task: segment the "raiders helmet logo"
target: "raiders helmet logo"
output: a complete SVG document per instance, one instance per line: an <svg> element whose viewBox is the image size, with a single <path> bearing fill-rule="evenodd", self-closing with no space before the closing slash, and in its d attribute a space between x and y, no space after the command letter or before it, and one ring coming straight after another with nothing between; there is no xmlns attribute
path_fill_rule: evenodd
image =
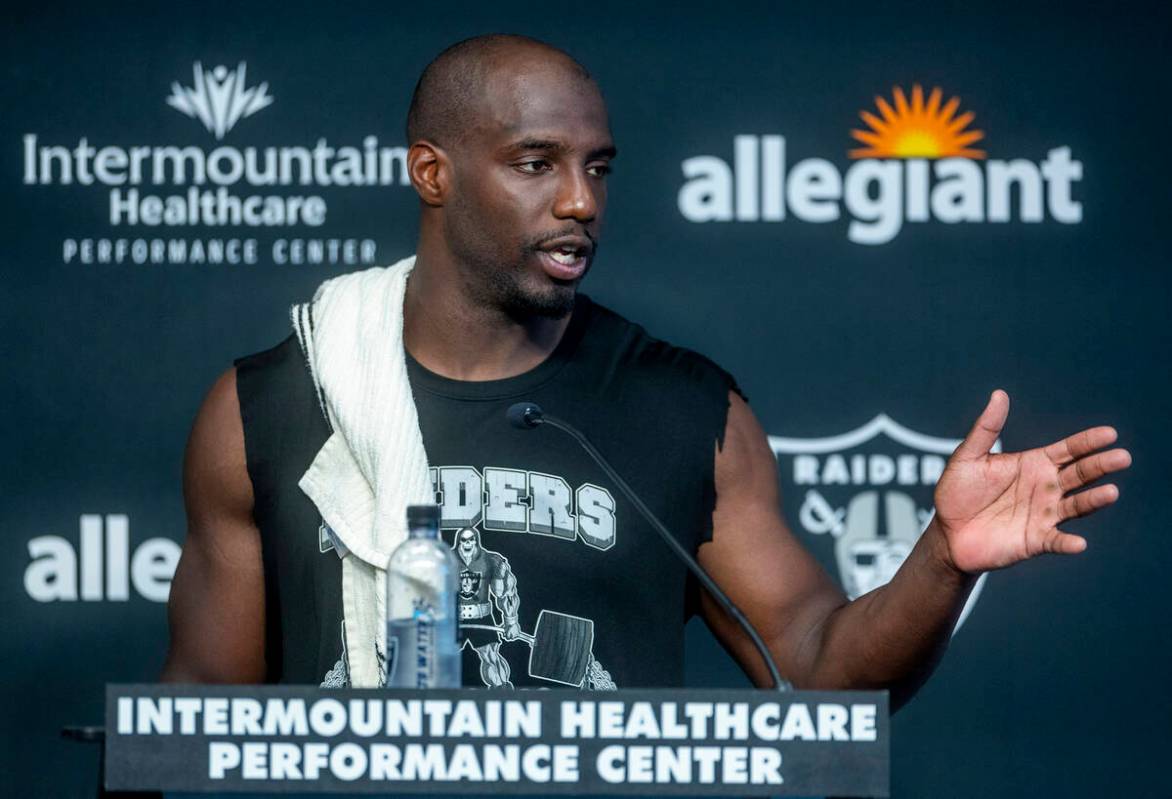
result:
<svg viewBox="0 0 1172 799"><path fill-rule="evenodd" d="M882 413L860 428L840 435L822 438L768 437L778 462L783 496L788 498L787 510L790 526L829 572L838 576L842 589L852 600L888 582L905 560L932 517L934 487L959 440L917 434ZM987 578L980 576L956 624L958 630L977 601ZM1000 441L992 449L1000 451Z"/></svg>

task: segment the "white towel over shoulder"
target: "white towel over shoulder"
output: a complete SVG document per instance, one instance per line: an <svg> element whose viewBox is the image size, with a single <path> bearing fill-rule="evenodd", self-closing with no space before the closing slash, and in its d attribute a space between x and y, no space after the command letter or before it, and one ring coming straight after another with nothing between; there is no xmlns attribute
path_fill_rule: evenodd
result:
<svg viewBox="0 0 1172 799"><path fill-rule="evenodd" d="M343 614L351 684L358 688L379 686L385 681L385 569L392 550L406 537L406 506L435 502L416 409L407 376L403 340L403 304L406 282L415 260L413 256L387 267L347 274L322 283L311 303L294 306L290 315L332 432L299 482L337 538L343 558Z"/></svg>

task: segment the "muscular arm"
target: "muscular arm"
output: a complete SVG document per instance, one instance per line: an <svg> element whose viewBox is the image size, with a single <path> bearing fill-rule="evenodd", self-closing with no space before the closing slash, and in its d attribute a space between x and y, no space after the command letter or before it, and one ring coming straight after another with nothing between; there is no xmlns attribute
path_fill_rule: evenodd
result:
<svg viewBox="0 0 1172 799"><path fill-rule="evenodd" d="M501 558L491 585L491 589L502 615L502 623L507 638L514 638L519 632L518 621L520 600L517 588L517 581L506 559Z"/></svg>
<svg viewBox="0 0 1172 799"><path fill-rule="evenodd" d="M889 688L895 708L906 701L931 673L947 645L951 630L976 579L952 569L934 548L940 545L938 532L931 525L890 583L850 602L789 531L780 514L776 461L765 435L748 406L732 393L723 449L716 454L716 503L713 540L699 547L699 559L750 620L767 643L783 675L800 688L847 689ZM769 686L769 675L748 638L706 593L701 600L702 614L712 631L758 686Z"/></svg>
<svg viewBox="0 0 1172 799"><path fill-rule="evenodd" d="M253 492L246 465L243 431L236 391L235 369L230 369L217 380L199 411L188 442L183 473L183 482L188 531L170 593L168 612L171 642L161 678L162 682L259 683L265 679L264 642L264 596L260 536L253 520Z"/></svg>

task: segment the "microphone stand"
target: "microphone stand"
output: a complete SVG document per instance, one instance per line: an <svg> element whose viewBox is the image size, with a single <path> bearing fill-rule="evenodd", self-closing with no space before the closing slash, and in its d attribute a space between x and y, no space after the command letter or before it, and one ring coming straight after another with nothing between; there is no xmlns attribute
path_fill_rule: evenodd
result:
<svg viewBox="0 0 1172 799"><path fill-rule="evenodd" d="M676 555L724 609L744 630L758 651L767 668L774 683L774 688L782 692L792 690L792 685L781 676L769 651L757 632L742 612L659 520L636 493L583 434L567 422L544 413L539 406L531 402L520 402L509 407L507 414L510 423L521 429L532 429L542 424L548 424L573 438L624 494Z"/></svg>

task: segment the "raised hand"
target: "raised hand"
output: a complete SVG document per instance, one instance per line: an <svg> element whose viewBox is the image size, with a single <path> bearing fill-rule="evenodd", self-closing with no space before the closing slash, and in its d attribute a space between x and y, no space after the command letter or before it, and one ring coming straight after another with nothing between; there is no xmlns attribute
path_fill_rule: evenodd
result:
<svg viewBox="0 0 1172 799"><path fill-rule="evenodd" d="M1132 461L1127 449L1102 450L1117 440L1116 430L1107 426L1087 429L1045 447L1014 453L989 453L1008 417L1009 397L1004 391L996 390L970 432L951 457L935 489L936 519L947 551L941 553L955 569L971 574L1001 568L1042 553L1076 554L1086 549L1087 540L1058 528L1063 521L1089 514L1118 500L1119 490L1113 483L1085 488L1105 475L1127 468Z"/></svg>

